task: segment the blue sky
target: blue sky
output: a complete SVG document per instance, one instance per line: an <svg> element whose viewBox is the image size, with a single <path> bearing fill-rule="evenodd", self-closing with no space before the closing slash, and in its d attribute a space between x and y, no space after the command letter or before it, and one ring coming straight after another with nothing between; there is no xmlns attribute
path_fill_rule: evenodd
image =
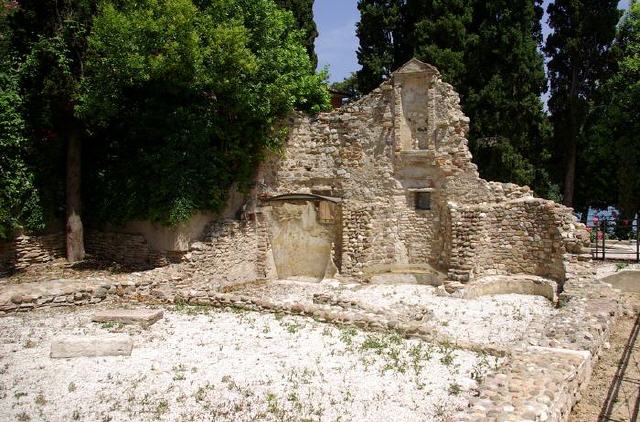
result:
<svg viewBox="0 0 640 422"><path fill-rule="evenodd" d="M359 19L359 13L356 6L358 0L315 0L314 9L315 20L320 34L316 41L316 51L318 55L320 67L328 65L330 70L330 81L341 81L351 73L358 70L360 66L357 62L356 53L358 45L358 40L355 34L355 26ZM621 0L620 8L628 8L629 0ZM544 19L545 33L549 32ZM544 8L550 1L546 0Z"/></svg>

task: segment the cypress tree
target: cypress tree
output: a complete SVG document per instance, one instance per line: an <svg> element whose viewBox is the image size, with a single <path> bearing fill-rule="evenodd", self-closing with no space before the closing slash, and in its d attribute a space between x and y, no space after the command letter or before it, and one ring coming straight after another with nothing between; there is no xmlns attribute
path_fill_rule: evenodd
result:
<svg viewBox="0 0 640 422"><path fill-rule="evenodd" d="M315 50L315 40L318 35L317 27L314 20L313 9L314 0L276 0L276 3L281 7L292 12L296 21L298 28L302 30L305 33L304 44L310 57L313 69L317 68L318 60Z"/></svg>
<svg viewBox="0 0 640 422"><path fill-rule="evenodd" d="M543 57L538 48L542 41L540 20L542 16L541 0L494 0L490 2L475 2L472 21L468 29L473 35L467 44L465 64L466 72L462 88L464 108L471 121L470 143L482 177L492 180L532 185L537 192L549 195L548 175L542 170L543 143L548 126L540 97L546 88Z"/></svg>
<svg viewBox="0 0 640 422"><path fill-rule="evenodd" d="M557 0L548 6L549 24L554 32L548 37L544 50L549 57L548 69L551 86L551 95L549 104L554 130L554 145L558 148L555 152L558 162L563 165L557 170L563 175L564 183L563 203L573 207L578 151L585 146L586 141L585 136L589 104L593 99L597 89L610 73L612 64L611 45L616 33L616 25L621 14L617 8L618 0Z"/></svg>
<svg viewBox="0 0 640 422"><path fill-rule="evenodd" d="M400 0L359 0L358 8L362 17L357 25L357 34L360 44L357 54L358 60L362 67L357 73L360 92L367 93L376 88L389 74L400 66L411 57L411 54L407 55L405 50L411 50L411 46L399 42L402 38L402 23L401 8L404 2Z"/></svg>
<svg viewBox="0 0 640 422"><path fill-rule="evenodd" d="M640 115L638 109L640 102L640 3L633 1L619 25L617 35L612 48L612 53L615 59L615 69L609 79L599 87L592 104L588 121L593 122L586 135L587 143L578 153L575 203L580 206L616 204L624 216L633 218L640 209Z"/></svg>
<svg viewBox="0 0 640 422"><path fill-rule="evenodd" d="M408 57L414 56L418 59L436 66L441 72L445 80L460 90L463 86L463 80L465 73L465 51L469 42L475 37L467 30L471 21L473 9L470 0L433 1L415 0L408 0L404 9L404 27L411 28L404 40L410 45Z"/></svg>

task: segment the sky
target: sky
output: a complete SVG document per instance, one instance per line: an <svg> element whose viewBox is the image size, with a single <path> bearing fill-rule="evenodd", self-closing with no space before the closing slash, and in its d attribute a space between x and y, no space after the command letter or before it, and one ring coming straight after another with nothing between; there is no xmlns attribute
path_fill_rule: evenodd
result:
<svg viewBox="0 0 640 422"><path fill-rule="evenodd" d="M359 13L356 6L358 0L315 0L314 7L315 20L320 34L316 41L316 50L319 60L319 67L329 66L331 82L340 81L347 77L353 72L357 71L360 67L357 61L356 52L358 45L358 40L355 33L355 26L359 19ZM622 0L619 4L620 8L627 9L631 0ZM550 32L544 17L543 22L545 36ZM545 0L545 9L550 1Z"/></svg>

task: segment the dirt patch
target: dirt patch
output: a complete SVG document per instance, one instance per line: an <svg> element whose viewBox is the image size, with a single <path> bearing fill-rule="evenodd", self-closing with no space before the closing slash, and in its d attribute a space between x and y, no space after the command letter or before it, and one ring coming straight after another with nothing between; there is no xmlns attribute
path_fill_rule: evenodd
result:
<svg viewBox="0 0 640 422"><path fill-rule="evenodd" d="M638 317L637 313L633 315L621 317L614 328L610 338L610 348L604 351L594 369L591 380L581 399L574 408L569 420L571 422L598 421L632 421L636 404L639 399L638 381L640 377L640 339L630 346L629 341ZM627 363L617 390L617 394L614 394L616 385L616 376L618 369L624 365L625 361ZM638 297L629 298L638 306L640 302ZM629 355L624 354L626 347L631 347Z"/></svg>
<svg viewBox="0 0 640 422"><path fill-rule="evenodd" d="M17 284L45 281L57 279L72 279L116 277L119 276L124 277L135 270L113 262L90 259L74 264L70 264L64 259L58 259L47 263L29 266L28 268L10 274L0 275L0 285Z"/></svg>

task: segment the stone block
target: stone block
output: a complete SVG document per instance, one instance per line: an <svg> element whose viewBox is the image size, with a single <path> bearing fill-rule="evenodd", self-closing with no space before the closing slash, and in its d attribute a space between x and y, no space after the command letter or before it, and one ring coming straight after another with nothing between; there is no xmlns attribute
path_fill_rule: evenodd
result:
<svg viewBox="0 0 640 422"><path fill-rule="evenodd" d="M97 311L92 318L92 321L97 322L113 322L125 324L139 324L145 326L149 326L161 319L163 316L163 310L147 309L108 309L106 310Z"/></svg>
<svg viewBox="0 0 640 422"><path fill-rule="evenodd" d="M63 337L52 342L50 353L50 358L96 357L99 356L130 356L133 348L133 341L128 335L114 334L116 335L94 336L73 336Z"/></svg>

